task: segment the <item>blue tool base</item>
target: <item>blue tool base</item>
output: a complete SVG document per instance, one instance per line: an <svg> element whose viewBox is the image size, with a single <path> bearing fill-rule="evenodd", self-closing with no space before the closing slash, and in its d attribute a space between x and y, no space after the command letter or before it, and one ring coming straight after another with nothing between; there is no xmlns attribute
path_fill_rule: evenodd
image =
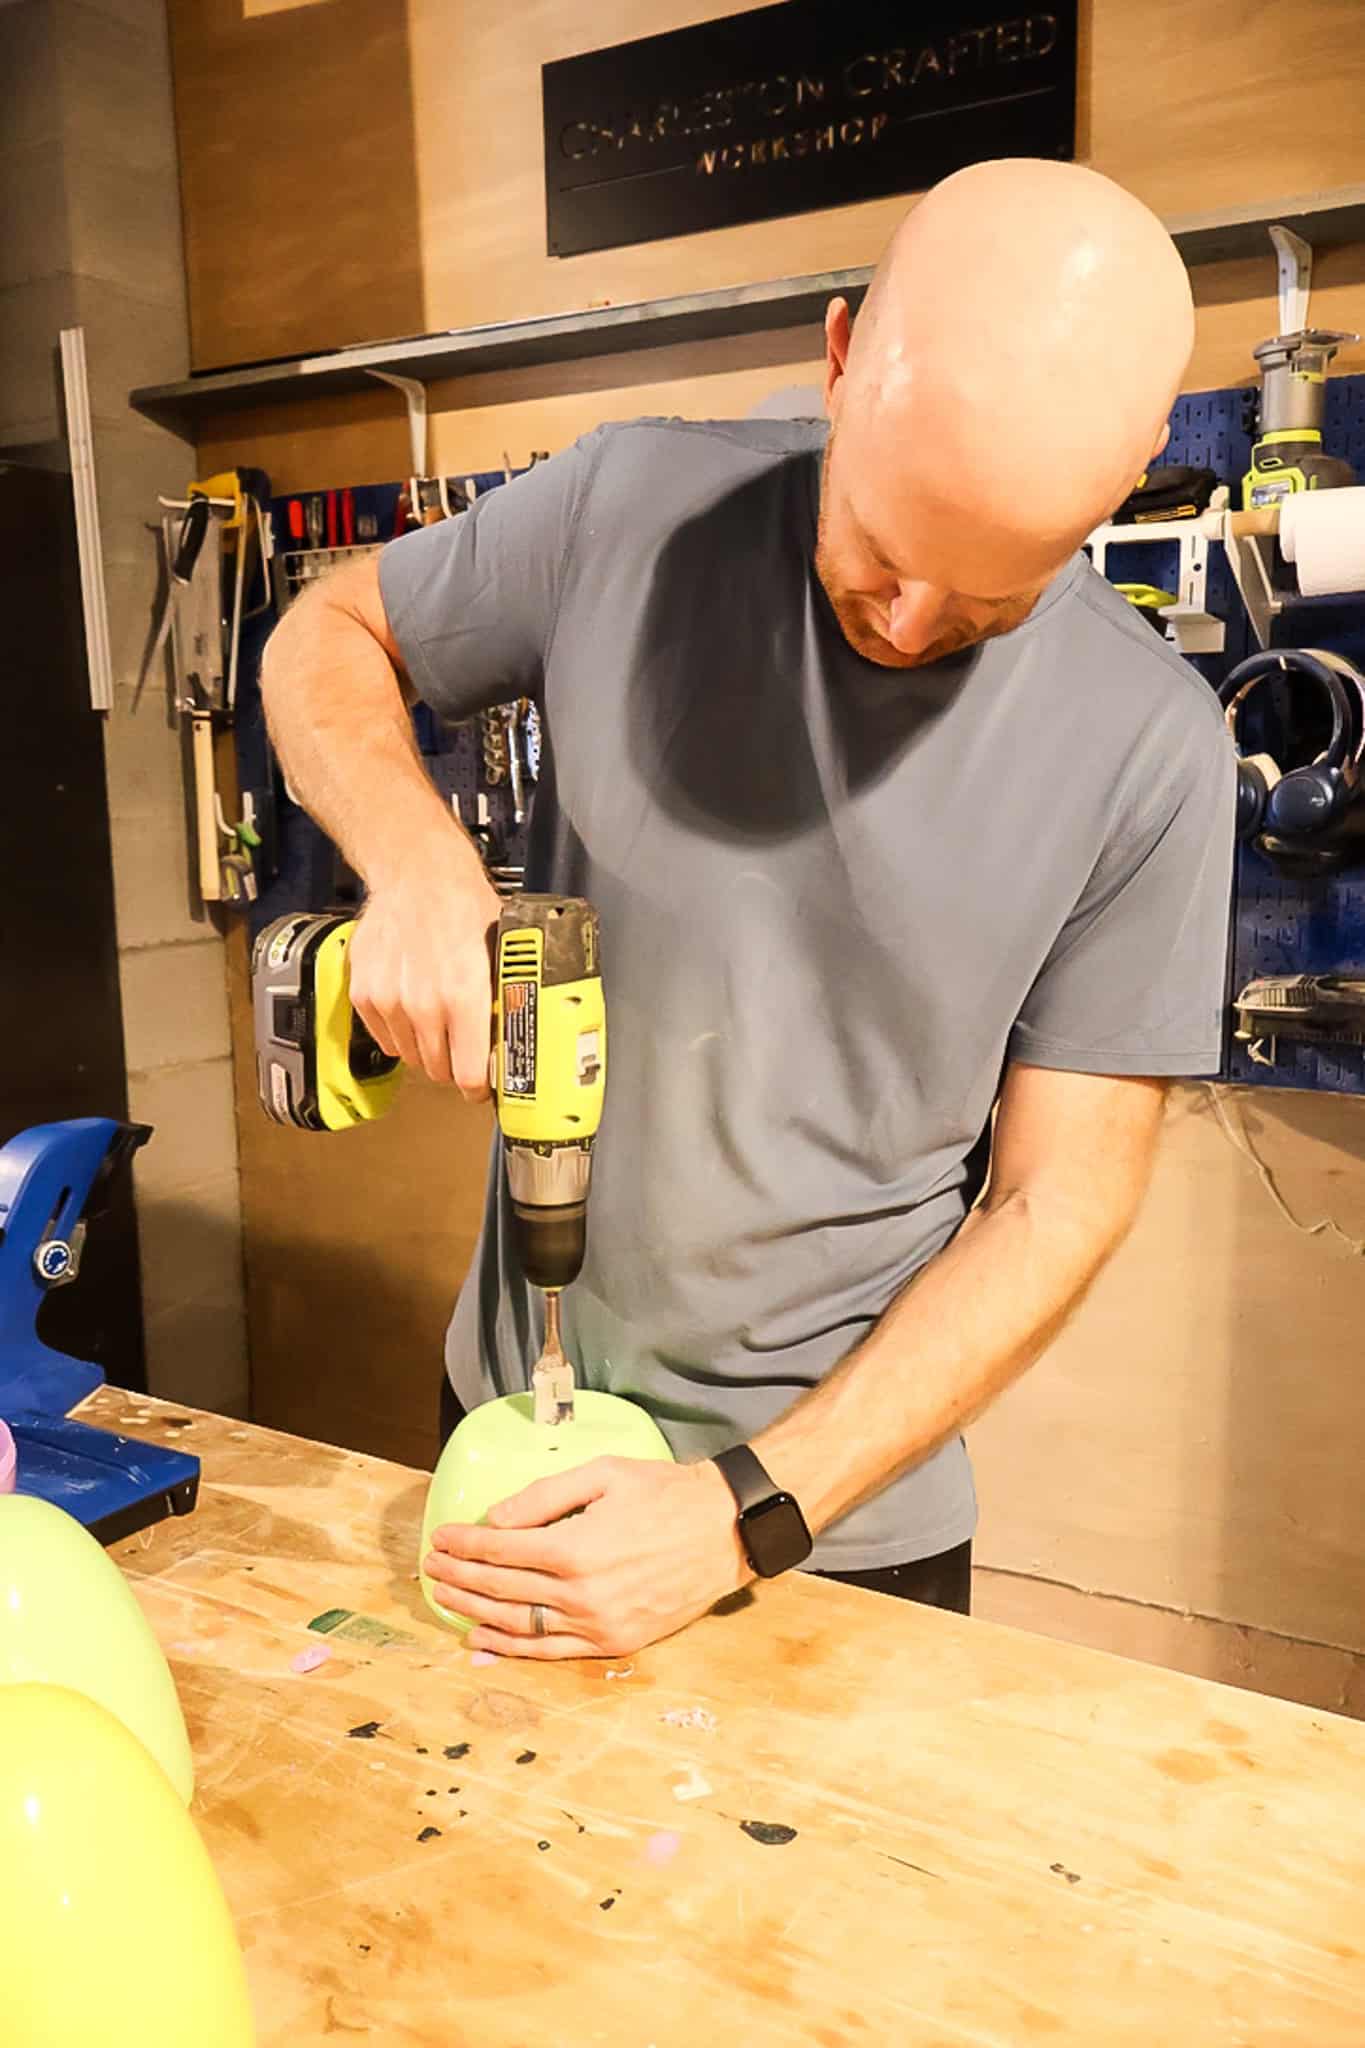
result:
<svg viewBox="0 0 1365 2048"><path fill-rule="evenodd" d="M50 1501L80 1522L106 1546L172 1515L189 1513L196 1505L201 1462L190 1454L129 1439L71 1419L22 1411L6 1416L17 1450L17 1492Z"/></svg>

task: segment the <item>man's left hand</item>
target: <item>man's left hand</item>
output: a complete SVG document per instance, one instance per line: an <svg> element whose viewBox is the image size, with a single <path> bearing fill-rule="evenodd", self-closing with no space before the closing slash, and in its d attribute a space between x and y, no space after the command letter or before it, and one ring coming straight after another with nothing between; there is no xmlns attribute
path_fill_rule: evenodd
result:
<svg viewBox="0 0 1365 2048"><path fill-rule="evenodd" d="M739 1540L734 1499L721 1473L710 1461L680 1465L608 1456L536 1483L489 1511L483 1524L450 1523L436 1530L423 1566L438 1602L477 1624L466 1639L470 1648L523 1657L553 1659L627 1655L682 1628L754 1576ZM535 1633L533 1607L544 1608L545 1634Z"/></svg>

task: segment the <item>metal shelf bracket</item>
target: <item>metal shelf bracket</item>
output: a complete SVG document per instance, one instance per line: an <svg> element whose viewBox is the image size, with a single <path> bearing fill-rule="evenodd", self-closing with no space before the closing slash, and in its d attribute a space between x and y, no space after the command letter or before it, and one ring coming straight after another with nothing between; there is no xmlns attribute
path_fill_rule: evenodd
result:
<svg viewBox="0 0 1365 2048"><path fill-rule="evenodd" d="M409 428L413 475L420 478L427 475L428 414L426 384L418 379L367 366L368 375L397 389L404 397Z"/></svg>

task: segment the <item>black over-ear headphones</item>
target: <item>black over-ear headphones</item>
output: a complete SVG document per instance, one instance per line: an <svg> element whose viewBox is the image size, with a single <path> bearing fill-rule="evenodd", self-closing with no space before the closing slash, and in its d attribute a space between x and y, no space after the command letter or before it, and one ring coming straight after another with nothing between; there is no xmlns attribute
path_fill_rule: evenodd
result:
<svg viewBox="0 0 1365 2048"><path fill-rule="evenodd" d="M1365 680L1341 657L1316 650L1285 649L1261 653L1236 666L1218 690L1229 730L1236 742L1238 715L1250 694L1268 677L1277 676L1312 685L1327 702L1333 719L1328 744L1311 764L1284 772L1270 753L1239 757L1236 829L1239 839L1262 837L1299 842L1319 840L1341 821L1358 785L1361 757L1365 750ZM1358 700L1354 712L1346 690L1348 680Z"/></svg>

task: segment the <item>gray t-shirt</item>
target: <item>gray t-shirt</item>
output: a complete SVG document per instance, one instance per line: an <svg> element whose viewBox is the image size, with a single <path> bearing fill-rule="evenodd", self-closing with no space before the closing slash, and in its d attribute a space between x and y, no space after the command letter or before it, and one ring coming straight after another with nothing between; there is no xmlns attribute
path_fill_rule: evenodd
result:
<svg viewBox="0 0 1365 2048"><path fill-rule="evenodd" d="M706 1455L759 1432L857 1345L906 1283L954 1234L982 1185L989 1120L1006 1059L1083 1072L1145 1076L1206 1074L1218 1067L1233 834L1234 761L1213 692L1078 556L1015 631L919 671L882 670L845 643L813 569L823 424L648 421L605 427L448 522L395 541L380 558L383 602L416 689L452 719L524 694L543 709L546 757L530 823L527 886L589 897L601 912L609 1029L608 1098L595 1156L585 1269L565 1296L566 1341L583 1383L629 1396L652 1412L680 1457ZM496 1147L484 1233L448 1335L448 1370L464 1404L525 1386L540 1340L540 1309L515 1267ZM822 1535L811 1565L857 1571L933 1554L970 1536L976 1509L965 1447L957 1440Z"/></svg>

